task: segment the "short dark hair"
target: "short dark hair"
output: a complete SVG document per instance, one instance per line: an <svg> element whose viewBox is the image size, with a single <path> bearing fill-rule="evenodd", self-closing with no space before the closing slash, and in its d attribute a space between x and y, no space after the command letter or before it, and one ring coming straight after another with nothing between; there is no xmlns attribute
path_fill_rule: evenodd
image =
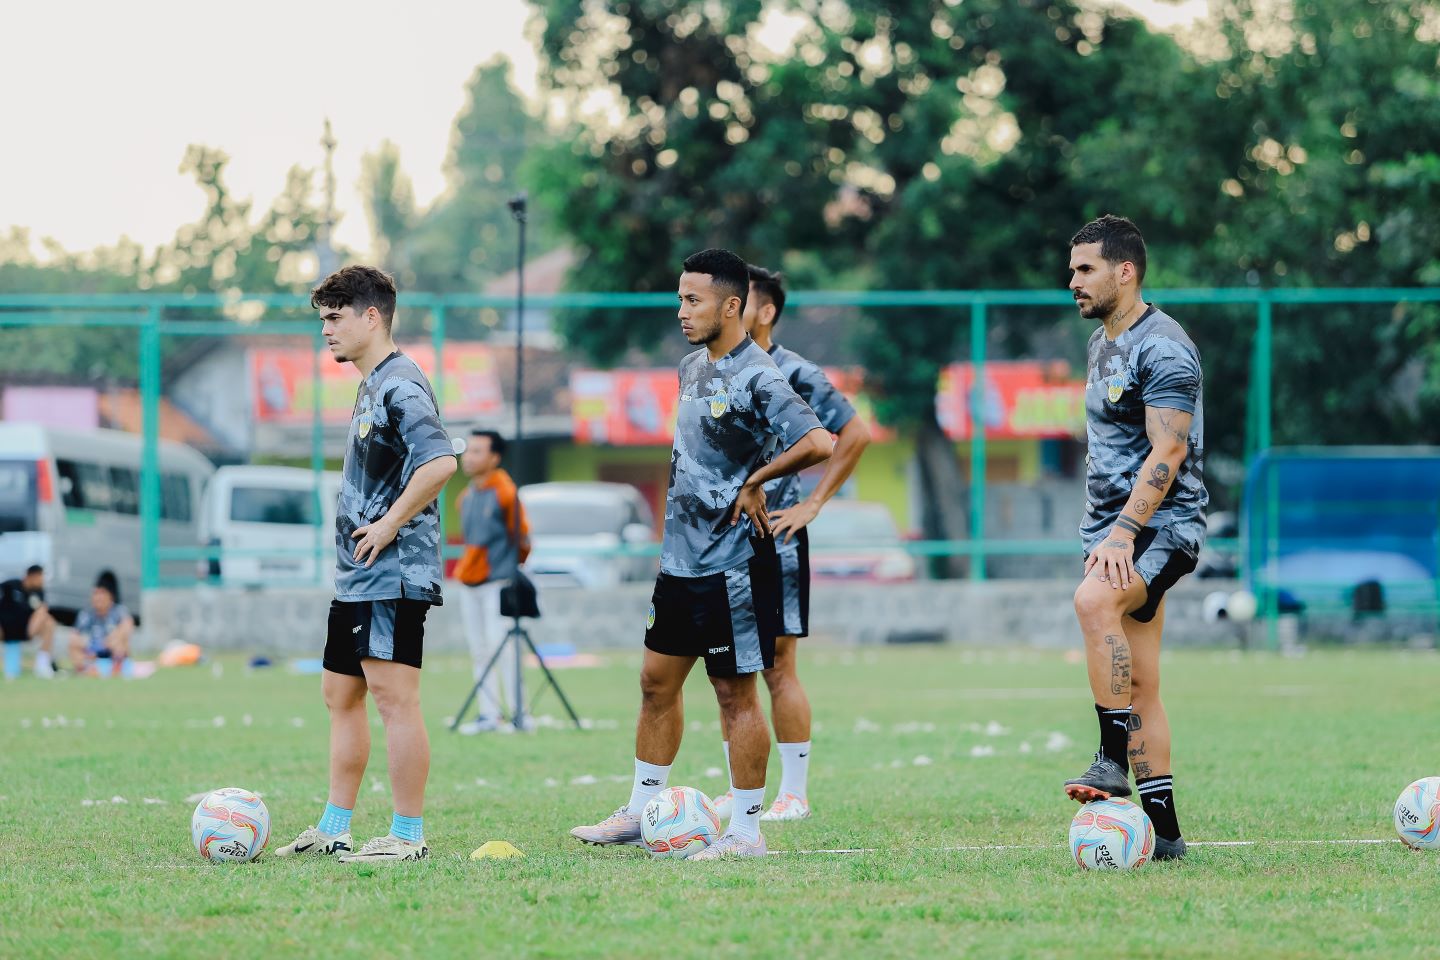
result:
<svg viewBox="0 0 1440 960"><path fill-rule="evenodd" d="M683 272L710 275L712 283L725 297L735 296L739 298L742 314L748 297L749 279L748 269L745 261L733 252L719 248L710 248L693 254L685 259L682 265Z"/></svg>
<svg viewBox="0 0 1440 960"><path fill-rule="evenodd" d="M38 564L34 564L29 566L26 571L26 577L44 573L44 567Z"/></svg>
<svg viewBox="0 0 1440 960"><path fill-rule="evenodd" d="M1071 238L1070 246L1099 242L1101 257L1111 265L1129 261L1135 265L1137 273L1137 283L1143 282L1146 270L1146 247L1138 227L1130 220L1124 217L1107 214L1089 222Z"/></svg>
<svg viewBox="0 0 1440 960"><path fill-rule="evenodd" d="M114 602L119 603L120 597L118 579L114 573L108 569L101 571L96 580L95 587L106 590L111 596Z"/></svg>
<svg viewBox="0 0 1440 960"><path fill-rule="evenodd" d="M498 432L493 430L476 428L471 430L471 436L476 438L481 437L488 439L490 451L495 454L502 456L505 454L507 444L503 436Z"/></svg>
<svg viewBox="0 0 1440 960"><path fill-rule="evenodd" d="M397 290L393 278L378 268L362 265L349 265L329 275L312 291L311 308L327 307L337 309L352 305L360 313L372 306L378 310L388 331L392 327L396 304Z"/></svg>
<svg viewBox="0 0 1440 960"><path fill-rule="evenodd" d="M783 274L778 271L771 271L759 266L751 264L747 267L750 286L758 293L764 296L775 308L775 317L773 322L777 323L783 311L786 300Z"/></svg>

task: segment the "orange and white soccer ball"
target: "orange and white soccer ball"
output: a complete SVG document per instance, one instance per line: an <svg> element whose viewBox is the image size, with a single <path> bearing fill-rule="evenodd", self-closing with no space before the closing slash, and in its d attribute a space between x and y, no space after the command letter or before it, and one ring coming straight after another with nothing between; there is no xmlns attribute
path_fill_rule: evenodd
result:
<svg viewBox="0 0 1440 960"><path fill-rule="evenodd" d="M644 808L641 818L641 831L644 844L654 857L686 858L706 848L721 837L720 821L709 798L701 792L691 787L670 787L657 794Z"/></svg>
<svg viewBox="0 0 1440 960"><path fill-rule="evenodd" d="M1155 835L1152 822L1140 807L1126 799L1112 798L1086 803L1072 820L1069 832L1069 844L1074 859L1082 869L1133 869L1144 865L1154 853Z"/></svg>
<svg viewBox="0 0 1440 960"><path fill-rule="evenodd" d="M266 847L270 833L270 816L262 799L252 791L243 788L231 787L210 792L197 806L192 816L192 840L199 855L212 862L247 862L256 858Z"/></svg>

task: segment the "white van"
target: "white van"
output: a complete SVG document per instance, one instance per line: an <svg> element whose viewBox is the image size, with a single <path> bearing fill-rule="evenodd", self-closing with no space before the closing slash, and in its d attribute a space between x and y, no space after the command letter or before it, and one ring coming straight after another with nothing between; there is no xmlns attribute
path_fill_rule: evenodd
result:
<svg viewBox="0 0 1440 960"><path fill-rule="evenodd" d="M332 471L321 473L317 500L316 472L296 467L242 465L220 467L211 479L205 495L200 534L201 542L217 551L208 562L208 582L227 586L294 585L333 585L335 561L335 518L342 474Z"/></svg>
<svg viewBox="0 0 1440 960"><path fill-rule="evenodd" d="M0 422L0 580L22 575L27 566L38 563L46 569L46 598L63 623L88 604L91 589L100 572L109 569L117 576L122 602L138 612L141 577L142 526L139 514L142 437L113 430L67 430L26 423ZM198 534L199 509L204 486L215 468L205 456L185 445L161 441L158 450L161 479L161 507L158 536L160 547L195 547ZM176 561L160 565L161 579L193 575L193 563Z"/></svg>

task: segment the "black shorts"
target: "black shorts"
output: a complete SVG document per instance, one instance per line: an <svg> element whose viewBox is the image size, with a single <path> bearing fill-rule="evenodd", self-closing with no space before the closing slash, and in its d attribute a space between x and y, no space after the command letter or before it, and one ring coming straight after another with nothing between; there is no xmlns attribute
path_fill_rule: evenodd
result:
<svg viewBox="0 0 1440 960"><path fill-rule="evenodd" d="M800 528L792 540L790 550L777 549L777 561L781 615L781 635L799 638L808 636L808 621L810 601L810 568L808 534L806 528Z"/></svg>
<svg viewBox="0 0 1440 960"><path fill-rule="evenodd" d="M7 642L22 642L30 639L29 632L30 615L28 613L0 616L0 638Z"/></svg>
<svg viewBox="0 0 1440 960"><path fill-rule="evenodd" d="M1147 583L1147 596L1144 604L1127 615L1139 622L1148 623L1154 619L1166 592L1184 576L1194 571L1197 565L1197 557L1191 554L1188 548L1175 541L1166 528L1146 527L1136 537L1132 561L1137 573Z"/></svg>
<svg viewBox="0 0 1440 960"><path fill-rule="evenodd" d="M323 669L339 674L364 677L360 661L369 658L396 662L419 669L422 665L424 623L430 604L424 601L409 599L387 599L368 601L332 601L329 614L328 633L323 660Z"/></svg>
<svg viewBox="0 0 1440 960"><path fill-rule="evenodd" d="M649 610L644 646L662 655L705 658L707 674L714 677L733 677L757 672L774 666L775 638L782 633L776 559L771 540L751 540L756 554L746 563L727 571L702 577L679 577L661 572L657 580Z"/></svg>

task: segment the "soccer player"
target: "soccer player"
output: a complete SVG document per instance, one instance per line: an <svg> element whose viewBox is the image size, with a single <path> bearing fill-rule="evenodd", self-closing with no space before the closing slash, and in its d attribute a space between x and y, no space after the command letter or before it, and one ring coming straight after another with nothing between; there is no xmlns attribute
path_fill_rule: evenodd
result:
<svg viewBox="0 0 1440 960"><path fill-rule="evenodd" d="M1203 481L1202 372L1198 350L1178 323L1141 297L1147 254L1139 229L1126 218L1106 215L1084 226L1071 240L1070 288L1082 316L1103 323L1089 339L1086 392L1088 451L1086 511L1080 528L1085 554L1084 577L1074 596L1100 730L1100 749L1087 773L1065 783L1066 794L1080 802L1131 794L1126 765L1132 766L1142 806L1157 830L1155 860L1180 859L1186 850L1176 816L1171 768L1169 724L1160 697L1160 652L1166 590L1195 568L1206 530L1204 510L1209 499Z"/></svg>
<svg viewBox="0 0 1440 960"><path fill-rule="evenodd" d="M321 688L331 721L329 801L319 823L276 852L278 856L341 854L342 863L389 863L428 857L423 831L423 800L431 754L419 703L424 624L429 607L442 603L438 494L457 467L451 443L440 421L434 393L418 365L395 348L392 330L397 293L392 279L378 268L351 265L327 277L312 293L312 305L320 311L323 335L337 363L353 362L362 377L349 429L337 513L336 597L330 609ZM366 696L372 695L384 725L394 806L390 832L352 852L350 821L371 748Z"/></svg>
<svg viewBox="0 0 1440 960"><path fill-rule="evenodd" d="M78 614L70 640L70 652L72 668L78 675L97 675L100 659L109 659L112 676L128 675L130 669L129 648L135 625L133 617L126 607L119 602L118 580L112 571L105 570L100 573L92 590L90 606Z"/></svg>
<svg viewBox="0 0 1440 960"><path fill-rule="evenodd" d="M808 801L808 768L811 749L811 707L797 674L797 639L808 635L809 589L809 554L806 527L849 478L870 440L870 432L843 394L835 388L818 366L773 341L774 328L782 315L786 297L782 275L757 266L749 265L749 290L744 317L746 330L760 347L767 351L794 390L811 407L824 427L837 437L833 453L814 491L802 501L798 476L791 474L766 484L767 508L770 512L779 568L783 634L776 641L775 665L763 673L770 694L772 721L782 762L781 786L772 807L761 817L762 822L806 819L812 811ZM717 813L728 816L734 795L729 791L716 800ZM728 766L729 740L724 743Z"/></svg>
<svg viewBox="0 0 1440 960"><path fill-rule="evenodd" d="M746 335L743 323L749 284L746 262L727 250L709 249L686 258L679 282L679 318L686 340L702 347L684 358L679 367L679 402L659 574L647 619L633 787L629 802L599 824L573 828L572 836L595 845L642 844L640 815L648 801L664 788L683 733L682 686L696 660L703 656L729 738L735 801L725 836L691 860L763 855L767 850L759 828L769 747L768 731L756 692L755 673L774 667L775 639L782 631L775 559L763 485L828 458L833 440L762 348Z"/></svg>
<svg viewBox="0 0 1440 960"><path fill-rule="evenodd" d="M30 565L22 578L8 580L0 584L0 637L4 642L4 674L7 679L17 677L21 671L20 644L31 639L40 641L35 655L33 668L36 677L53 678L55 673L52 660L53 643L56 621L46 605L44 591L44 568L39 565Z"/></svg>
<svg viewBox="0 0 1440 960"><path fill-rule="evenodd" d="M506 443L497 431L475 429L461 457L461 467L470 480L460 495L457 504L466 549L454 573L463 586L460 595L462 617L477 682L507 634L507 622L501 615L500 591L512 580L529 553L528 524L514 481L501 465ZM459 726L462 735L498 730L502 704L502 674L514 678L521 650L516 644L509 664L496 663L486 679L478 701L478 717ZM519 536L517 542L516 511L519 511Z"/></svg>

